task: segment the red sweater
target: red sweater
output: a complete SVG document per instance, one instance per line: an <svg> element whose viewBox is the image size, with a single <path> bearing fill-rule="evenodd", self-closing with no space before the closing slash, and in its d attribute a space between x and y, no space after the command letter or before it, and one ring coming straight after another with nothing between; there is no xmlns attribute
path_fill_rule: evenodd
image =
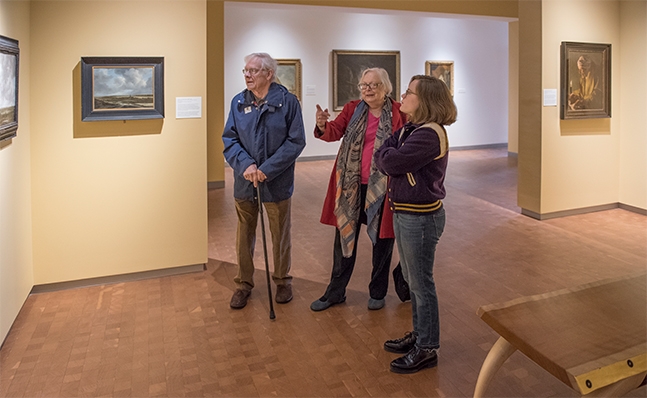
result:
<svg viewBox="0 0 647 398"><path fill-rule="evenodd" d="M325 133L322 134L320 130L315 126L314 133L315 137L327 142L333 142L341 140L344 135L349 122L357 105L359 104L360 100L355 100L346 104L341 112L333 121L329 121L326 125ZM327 225L331 225L337 227L336 218L334 213L336 185L335 182L336 160L331 173L327 191L323 206L320 222ZM394 238L393 225L393 214L388 205L388 200L384 200L384 204L380 228L380 238ZM392 133L400 129L406 121L406 115L399 111L401 103L393 102L392 121Z"/></svg>

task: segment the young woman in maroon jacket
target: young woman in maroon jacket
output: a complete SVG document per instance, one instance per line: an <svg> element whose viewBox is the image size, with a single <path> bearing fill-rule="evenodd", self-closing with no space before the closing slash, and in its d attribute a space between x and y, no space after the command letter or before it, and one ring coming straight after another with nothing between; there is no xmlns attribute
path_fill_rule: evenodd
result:
<svg viewBox="0 0 647 398"><path fill-rule="evenodd" d="M372 68L362 71L358 86L362 99L349 102L334 120L328 121L330 114L317 104L315 137L328 142L338 141L343 138L331 176L321 216L321 223L336 226L331 280L323 296L311 304L312 311L321 311L346 300L345 292L354 268L360 225L366 224L368 234L373 244L371 280L369 286L368 308L374 311L383 307L388 288L389 270L394 242L392 214L385 202L387 177L376 169L373 159L374 151L398 129L404 124L406 116L399 111L400 104L389 98L392 86L387 72L381 68Z"/></svg>
<svg viewBox="0 0 647 398"><path fill-rule="evenodd" d="M375 153L375 162L379 170L389 176L389 204L394 213L394 230L404 277L410 287L413 321L413 332L405 334L403 338L385 341L384 347L387 351L407 354L392 361L390 365L391 371L398 373L413 373L425 368L436 366L440 339L438 302L433 275L433 269L436 246L443 232L445 224L445 211L441 200L445 197L444 179L448 160L448 140L444 126L454 123L457 117L457 110L447 86L440 80L431 76L417 75L411 79L408 89L402 96L401 111L408 115L409 123L384 143Z"/></svg>

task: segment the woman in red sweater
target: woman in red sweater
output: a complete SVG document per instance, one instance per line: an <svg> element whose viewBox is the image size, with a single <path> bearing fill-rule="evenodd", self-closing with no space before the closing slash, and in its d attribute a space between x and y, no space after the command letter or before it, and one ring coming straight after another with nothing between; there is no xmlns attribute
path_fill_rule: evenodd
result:
<svg viewBox="0 0 647 398"><path fill-rule="evenodd" d="M381 68L371 68L363 71L358 86L362 99L349 102L335 120L329 121L330 113L317 105L315 137L328 142L338 141L343 138L332 173L322 212L321 223L336 226L331 280L323 296L312 303L310 308L314 311L321 311L346 300L345 292L354 268L358 238L361 224L367 224L367 232L373 244L371 281L369 285L368 309L375 310L383 308L388 287L389 270L394 242L392 214L385 200L387 183L387 177L376 169L373 159L374 151L405 123L407 117L399 111L400 105L389 97L393 87L386 71Z"/></svg>

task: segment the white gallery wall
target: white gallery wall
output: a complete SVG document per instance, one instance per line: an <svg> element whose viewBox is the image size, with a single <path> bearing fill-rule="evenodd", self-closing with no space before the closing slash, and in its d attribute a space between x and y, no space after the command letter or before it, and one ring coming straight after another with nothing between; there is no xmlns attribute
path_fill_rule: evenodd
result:
<svg viewBox="0 0 647 398"><path fill-rule="evenodd" d="M424 73L426 60L454 61L455 76L454 96L459 112L458 122L448 128L452 148L508 143L508 20L491 18L331 7L225 2L225 111L228 115L231 98L245 87L241 70L244 66L243 56L253 52L267 52L275 58L300 59L302 64L302 103L307 142L302 157L335 155L338 149L338 143L326 143L313 137L314 119L316 104L332 109L332 50L400 51L401 61L400 92L406 89L411 76ZM314 86L314 93L306 96L306 86Z"/></svg>

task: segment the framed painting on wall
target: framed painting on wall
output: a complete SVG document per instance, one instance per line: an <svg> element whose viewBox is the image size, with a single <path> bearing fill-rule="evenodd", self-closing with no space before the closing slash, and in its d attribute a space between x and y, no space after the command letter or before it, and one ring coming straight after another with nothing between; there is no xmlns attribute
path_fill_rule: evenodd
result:
<svg viewBox="0 0 647 398"><path fill-rule="evenodd" d="M607 118L611 118L611 44L582 43L572 42L561 42L561 49L560 66L561 90L560 119Z"/></svg>
<svg viewBox="0 0 647 398"><path fill-rule="evenodd" d="M363 70L367 68L380 67L386 70L393 86L393 90L390 96L395 100L399 100L400 88L400 51L363 51L333 50L333 110L338 111L342 110L344 105L350 101L355 100L360 98L360 89L357 87Z"/></svg>
<svg viewBox="0 0 647 398"><path fill-rule="evenodd" d="M128 120L155 119L164 118L164 74L163 69L164 57L81 57L82 121Z"/></svg>
<svg viewBox="0 0 647 398"><path fill-rule="evenodd" d="M425 61L425 73L426 75L435 77L442 81L447 85L453 97L454 93L454 61Z"/></svg>
<svg viewBox="0 0 647 398"><path fill-rule="evenodd" d="M0 36L0 141L6 140L16 136L18 127L18 98L19 76L19 45L18 41L4 36Z"/></svg>
<svg viewBox="0 0 647 398"><path fill-rule="evenodd" d="M277 59L278 65L276 76L276 81L284 86L293 94L301 101L302 96L301 68L302 68L300 59Z"/></svg>

